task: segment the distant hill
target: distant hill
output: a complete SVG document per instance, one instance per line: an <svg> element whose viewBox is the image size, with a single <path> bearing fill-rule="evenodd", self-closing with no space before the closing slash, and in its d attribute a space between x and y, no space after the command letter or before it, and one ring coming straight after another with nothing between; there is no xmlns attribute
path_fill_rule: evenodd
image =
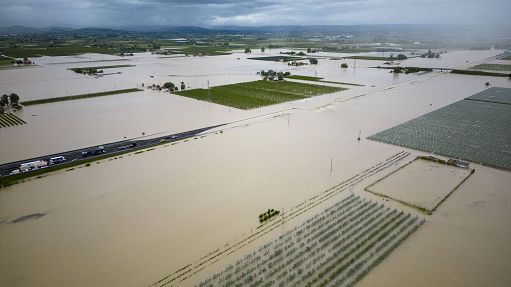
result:
<svg viewBox="0 0 511 287"><path fill-rule="evenodd" d="M303 33L318 34L322 33L331 34L365 34L382 35L388 33L393 34L424 35L428 35L433 38L443 35L452 35L456 36L462 34L470 35L476 32L483 35L491 34L495 36L504 37L510 36L509 27L494 27L490 30L486 29L468 26L423 25L421 24L388 24L384 25L284 25L262 26L219 26L204 28L205 27L189 26L149 25L142 25L111 28L99 27L72 28L66 27L55 27L37 28L22 26L18 26L0 27L0 35L43 34L43 33L66 34L105 35L111 36L131 34L198 34L221 33L231 34L246 33L268 33L272 34Z"/></svg>
<svg viewBox="0 0 511 287"><path fill-rule="evenodd" d="M41 30L40 29L22 26L19 26L15 25L17 26L0 27L0 34L4 35L27 34L33 34L45 32Z"/></svg>
<svg viewBox="0 0 511 287"><path fill-rule="evenodd" d="M207 33L211 31L210 29L200 27L192 26L178 26L158 25L145 25L141 26L129 26L122 29L137 32L148 32L169 33Z"/></svg>
<svg viewBox="0 0 511 287"><path fill-rule="evenodd" d="M151 26L131 26L122 28L114 28L92 27L79 28L57 27L37 28L22 26L16 26L0 27L0 35L10 35L31 34L54 33L70 33L93 34L122 34L128 32L157 33L181 33L185 34L202 33L206 34L213 31L210 29L193 26L166 26L160 25L158 26L155 25Z"/></svg>

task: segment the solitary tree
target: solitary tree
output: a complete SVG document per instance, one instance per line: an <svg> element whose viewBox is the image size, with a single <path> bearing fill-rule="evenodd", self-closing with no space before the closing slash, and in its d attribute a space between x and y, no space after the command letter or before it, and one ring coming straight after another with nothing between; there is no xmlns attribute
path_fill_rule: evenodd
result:
<svg viewBox="0 0 511 287"><path fill-rule="evenodd" d="M403 54L398 54L397 56L397 60L403 60L408 59L406 58L408 57Z"/></svg>
<svg viewBox="0 0 511 287"><path fill-rule="evenodd" d="M181 82L180 87L181 85L181 90L185 90L186 87L184 82Z"/></svg>
<svg viewBox="0 0 511 287"><path fill-rule="evenodd" d="M310 58L309 60L310 64L318 64L318 60L315 58Z"/></svg>
<svg viewBox="0 0 511 287"><path fill-rule="evenodd" d="M9 101L9 96L7 94L3 94L0 99L0 105L3 106L7 105Z"/></svg>
<svg viewBox="0 0 511 287"><path fill-rule="evenodd" d="M346 63L342 63L341 66L341 68L348 68L348 64Z"/></svg>
<svg viewBox="0 0 511 287"><path fill-rule="evenodd" d="M265 46L261 47L261 52L265 53L263 52L265 52L265 47L263 47Z"/></svg>
<svg viewBox="0 0 511 287"><path fill-rule="evenodd" d="M311 53L312 52L311 48L307 48L307 53Z"/></svg>
<svg viewBox="0 0 511 287"><path fill-rule="evenodd" d="M164 82L163 88L167 89L171 91L174 91L176 87L172 82L166 82L165 84Z"/></svg>
<svg viewBox="0 0 511 287"><path fill-rule="evenodd" d="M11 93L10 96L10 100L11 104L16 103L20 102L19 101L19 96L17 94L13 93Z"/></svg>
<svg viewBox="0 0 511 287"><path fill-rule="evenodd" d="M246 48L244 52L245 53L251 53L251 49L250 48Z"/></svg>

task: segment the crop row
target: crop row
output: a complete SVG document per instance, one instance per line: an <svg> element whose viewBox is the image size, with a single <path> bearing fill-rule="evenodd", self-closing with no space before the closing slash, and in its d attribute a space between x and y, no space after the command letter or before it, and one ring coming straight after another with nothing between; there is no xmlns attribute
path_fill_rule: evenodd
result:
<svg viewBox="0 0 511 287"><path fill-rule="evenodd" d="M0 128L5 127L21 125L26 124L26 122L20 118L13 114L9 113L4 113L6 114L0 114Z"/></svg>
<svg viewBox="0 0 511 287"><path fill-rule="evenodd" d="M261 80L247 83L240 83L214 87L209 90L203 89L195 89L176 92L176 94L200 100L213 102L219 104L242 109L250 109L290 101L301 99L324 94L331 93L343 90L343 88L316 85L293 82L283 81L274 82Z"/></svg>
<svg viewBox="0 0 511 287"><path fill-rule="evenodd" d="M27 106L41 104L51 103L65 101L75 100L88 98L105 96L112 95L128 93L133 92L138 92L143 90L137 88L133 88L131 89L127 89L108 91L104 92L84 94L60 97L48 98L35 100L31 100L22 102L23 105Z"/></svg>
<svg viewBox="0 0 511 287"><path fill-rule="evenodd" d="M470 161L511 171L511 156L508 150L509 139L511 135L511 105L471 100L463 100L439 109L369 137L370 139L406 147Z"/></svg>
<svg viewBox="0 0 511 287"><path fill-rule="evenodd" d="M305 201L300 203L293 207L287 212L281 215L281 219L277 220L272 220L266 224L260 226L252 234L233 244L229 244L212 252L195 262L168 274L159 280L151 284L151 286L173 286L188 279L195 274L199 273L205 268L214 264L222 258L235 252L241 248L250 244L255 240L271 232L286 222L323 203L339 193L344 191L362 180L379 172L391 166L396 162L400 161L411 154L407 152L401 151L378 163L341 182L339 184L319 193ZM356 198L351 194L345 200L338 202L321 214L313 216L306 221L309 223L319 220L323 217L330 218L326 212L332 212L341 205L351 202L351 205ZM285 240L292 235L293 230L291 230L280 236Z"/></svg>
<svg viewBox="0 0 511 287"><path fill-rule="evenodd" d="M418 228L423 222L418 217L351 195L340 202L262 246L240 259L235 263L198 284L197 287L214 286L340 286L353 284L359 280L372 268L379 263L394 249Z"/></svg>

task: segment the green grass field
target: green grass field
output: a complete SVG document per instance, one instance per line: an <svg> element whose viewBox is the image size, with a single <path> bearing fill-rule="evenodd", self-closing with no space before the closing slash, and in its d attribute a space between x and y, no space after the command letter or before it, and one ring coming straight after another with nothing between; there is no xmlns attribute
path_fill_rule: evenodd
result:
<svg viewBox="0 0 511 287"><path fill-rule="evenodd" d="M188 54L197 55L201 55L199 54L210 56L225 55L229 55L232 48L227 47L223 47L213 46L212 47L208 46L203 47L197 46L191 46L182 49L183 52Z"/></svg>
<svg viewBox="0 0 511 287"><path fill-rule="evenodd" d="M226 46L228 47L214 46L186 46L184 47L176 47L178 48L172 50L173 54L177 54L200 55L209 56L228 55L232 53L230 52L233 48Z"/></svg>
<svg viewBox="0 0 511 287"><path fill-rule="evenodd" d="M318 77L307 76L297 75L290 75L292 76L288 76L285 78L301 80L314 81L319 81L324 78Z"/></svg>
<svg viewBox="0 0 511 287"><path fill-rule="evenodd" d="M0 66L8 66L12 65L12 59L0 56Z"/></svg>
<svg viewBox="0 0 511 287"><path fill-rule="evenodd" d="M34 105L51 103L65 101L75 100L88 98L105 96L112 95L128 93L142 91L142 89L134 88L130 89L128 89L108 91L104 92L76 95L60 97L49 98L36 100L32 100L21 102L21 104L27 106Z"/></svg>
<svg viewBox="0 0 511 287"><path fill-rule="evenodd" d="M214 87L210 89L210 98L208 98L208 93L207 89L197 89L174 92L179 95L200 100L207 101L223 105L241 109L251 109L280 103L307 98L324 94L345 90L345 88L324 86L284 81L274 82L270 81L259 80L259 81L234 84Z"/></svg>
<svg viewBox="0 0 511 287"><path fill-rule="evenodd" d="M451 73L458 74L470 75L483 76L487 76L506 77L510 77L511 74L502 73L490 72L474 70L461 70L455 69L451 71Z"/></svg>
<svg viewBox="0 0 511 287"><path fill-rule="evenodd" d="M117 49L109 48L91 48L79 46L70 46L66 47L52 47L24 48L4 48L4 54L16 58L30 57L51 56L65 56L82 54L87 53L115 54L121 52Z"/></svg>
<svg viewBox="0 0 511 287"><path fill-rule="evenodd" d="M502 71L511 71L511 65L507 64L479 64L481 65L477 65L469 69L483 70Z"/></svg>

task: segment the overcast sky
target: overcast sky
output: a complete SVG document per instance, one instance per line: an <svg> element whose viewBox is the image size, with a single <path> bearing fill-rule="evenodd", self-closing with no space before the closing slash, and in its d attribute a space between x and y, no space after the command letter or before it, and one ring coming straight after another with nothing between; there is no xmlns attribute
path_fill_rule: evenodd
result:
<svg viewBox="0 0 511 287"><path fill-rule="evenodd" d="M61 26L82 27L118 27L138 25L176 25L185 26L192 25L205 27L227 25L255 26L268 25L303 25L316 24L339 25L366 24L451 24L502 25L511 26L511 0L467 0L463 1L447 0L280 0L258 0L252 1L232 0L59 0L0 0L0 26L21 25L36 27Z"/></svg>

